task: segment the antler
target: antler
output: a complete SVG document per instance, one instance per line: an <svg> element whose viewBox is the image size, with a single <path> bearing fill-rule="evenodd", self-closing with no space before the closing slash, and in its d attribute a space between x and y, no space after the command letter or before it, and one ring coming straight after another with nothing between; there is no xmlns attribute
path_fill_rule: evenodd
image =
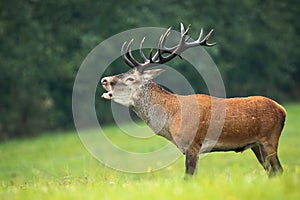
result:
<svg viewBox="0 0 300 200"><path fill-rule="evenodd" d="M189 36L187 39L187 35L190 29L190 24L185 31L185 28L181 22L181 35L180 39L179 44L173 47L169 48L165 46L166 41L171 31L171 27L163 34L161 36L159 40L157 52L153 56L153 49L150 50L149 60L146 56L143 51L143 45L145 40L145 36L141 41L139 50L143 63L138 62L132 55L132 49L131 49L134 38L129 43L125 42L124 43L121 49L121 54L123 54L123 57L126 64L133 68L137 68L141 73L147 68L151 66L155 66L166 63L178 55L179 55L184 51L189 48L197 46L205 46L210 47L215 45L217 43L208 43L208 40L213 32L213 28L202 40L203 31L202 27L198 39L192 42L187 42L190 38ZM169 53L169 55L163 56L164 53Z"/></svg>

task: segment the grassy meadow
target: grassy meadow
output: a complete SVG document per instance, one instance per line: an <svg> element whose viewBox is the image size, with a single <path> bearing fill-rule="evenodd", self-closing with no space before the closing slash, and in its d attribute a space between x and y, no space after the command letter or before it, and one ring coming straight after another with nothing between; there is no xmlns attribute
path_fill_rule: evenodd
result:
<svg viewBox="0 0 300 200"><path fill-rule="evenodd" d="M187 181L183 180L184 174L184 156L171 165L159 171L142 174L132 174L119 172L104 166L90 155L82 144L76 132L45 134L39 137L20 140L16 140L0 143L0 200L21 199L110 199L226 199L232 200L237 199L300 199L300 157L299 153L300 131L300 104L287 104L286 107L288 114L286 125L279 144L279 157L284 169L284 175L269 180L264 171L250 150L240 153L229 152L225 153L212 153L200 160L199 165L198 175L192 179ZM123 137L121 131L114 127L107 127L105 132L113 141L122 145L141 150L155 144L149 143L145 139L142 144L131 145L131 137ZM162 144L166 142L163 138L156 138L156 142Z"/></svg>

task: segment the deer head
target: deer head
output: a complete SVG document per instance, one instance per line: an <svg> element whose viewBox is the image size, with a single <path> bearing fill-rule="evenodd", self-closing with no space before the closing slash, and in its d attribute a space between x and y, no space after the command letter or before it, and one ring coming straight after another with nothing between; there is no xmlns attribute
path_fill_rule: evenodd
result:
<svg viewBox="0 0 300 200"><path fill-rule="evenodd" d="M142 72L138 71L137 68L134 68L125 73L113 76L106 77L102 78L101 83L103 87L108 91L101 96L104 98L110 100L110 99L122 105L127 106L133 106L134 104L134 98L138 96L137 95L143 85L147 83L150 80L156 77L165 70L161 69L157 69L149 70Z"/></svg>
<svg viewBox="0 0 300 200"><path fill-rule="evenodd" d="M113 76L106 77L102 78L101 83L107 92L101 96L105 99L112 100L120 104L127 106L134 106L135 99L139 97L142 87L146 84L152 79L156 77L161 74L165 70L161 69L144 70L147 68L157 66L163 64L180 55L184 51L189 48L197 46L207 46L209 47L215 45L215 43L209 44L208 41L213 31L212 29L202 40L203 30L201 29L199 36L197 40L192 42L187 41L191 38L187 36L190 28L190 24L186 30L181 22L181 37L178 45L170 48L165 46L166 41L171 32L171 28L167 29L165 33L161 35L158 44L157 52L153 55L153 50L150 51L149 59L146 57L143 51L143 45L145 40L145 36L141 41L139 51L141 57L143 61L143 63L138 62L132 55L131 50L133 39L128 43L128 45L125 41L121 49L121 53L126 64L133 69L125 73Z"/></svg>

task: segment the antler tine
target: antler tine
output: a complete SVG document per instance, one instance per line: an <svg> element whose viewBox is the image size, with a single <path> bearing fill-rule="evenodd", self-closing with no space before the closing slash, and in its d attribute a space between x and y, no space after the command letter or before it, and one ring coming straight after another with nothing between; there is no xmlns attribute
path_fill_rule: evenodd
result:
<svg viewBox="0 0 300 200"><path fill-rule="evenodd" d="M125 41L122 46L121 49L121 53L123 56L123 58L126 64L130 66L132 68L136 67L135 66L127 57L126 55L127 51L126 53L125 48L127 42Z"/></svg>
<svg viewBox="0 0 300 200"><path fill-rule="evenodd" d="M127 42L125 41L122 46L121 49L121 54L124 55L125 53L124 49Z"/></svg>
<svg viewBox="0 0 300 200"><path fill-rule="evenodd" d="M188 26L186 30L185 29L183 23L180 23L181 27L181 37L179 43L176 47L174 51L173 50L174 54L176 51L176 53L180 51L184 45L184 44L186 41L186 36L190 28L190 23Z"/></svg>
<svg viewBox="0 0 300 200"><path fill-rule="evenodd" d="M149 55L150 59L149 57L150 63L160 62L156 59L160 58L159 59L162 57L161 54L161 48L160 46L162 45L160 45L162 41L163 37L163 35L161 35L161 36L158 43L158 49L156 53L155 53L153 57L153 49L150 50L150 57Z"/></svg>
<svg viewBox="0 0 300 200"><path fill-rule="evenodd" d="M156 61L154 60L153 59L153 49L151 47L150 51L149 56L150 63L154 63Z"/></svg>
<svg viewBox="0 0 300 200"><path fill-rule="evenodd" d="M203 28L201 28L198 39L196 40L199 44L201 41L201 40L203 33Z"/></svg>
<svg viewBox="0 0 300 200"><path fill-rule="evenodd" d="M142 49L143 49L143 45L145 40L145 38L144 36L140 44L140 50L139 48L140 54L140 55L145 63L147 63L151 61L147 59Z"/></svg>
<svg viewBox="0 0 300 200"><path fill-rule="evenodd" d="M182 34L186 31L185 30L183 23L180 23L181 36L182 35L184 35Z"/></svg>
<svg viewBox="0 0 300 200"><path fill-rule="evenodd" d="M181 36L180 41L178 45L174 51L174 53L180 54L183 49L184 51L187 46L184 44L188 44L186 42L186 37L190 29L191 25L190 23L185 31L183 24L181 22Z"/></svg>
<svg viewBox="0 0 300 200"><path fill-rule="evenodd" d="M212 35L213 29L205 36L206 37L202 39L203 33L203 28L201 28L198 38L196 41L188 43L187 41L185 44L187 46L183 47L186 48L184 49L196 46L205 46L210 47L216 45L216 43L208 43L208 41L211 35Z"/></svg>
<svg viewBox="0 0 300 200"><path fill-rule="evenodd" d="M134 39L130 39L132 40L128 43L126 50L126 54L125 54L126 56L135 67L140 66L138 65L142 65L140 63L135 60L132 54L132 49L131 49L133 41L134 41Z"/></svg>
<svg viewBox="0 0 300 200"><path fill-rule="evenodd" d="M158 58L160 59L162 58L162 54L165 52L169 52L170 50L169 48L165 47L166 40L168 37L170 33L171 29L171 27L169 27L165 33L161 35L161 36L159 40L158 47L158 52L153 56L153 60L157 60Z"/></svg>
<svg viewBox="0 0 300 200"><path fill-rule="evenodd" d="M158 55L159 60L162 60L163 59L162 54L164 50L164 47L162 43L164 43L163 39L164 41L164 35L166 34L162 34L159 41L158 45L158 49L156 55L155 53L155 57L154 60L157 56Z"/></svg>
<svg viewBox="0 0 300 200"><path fill-rule="evenodd" d="M192 24L189 24L185 32L185 35L187 35L190 29L191 25Z"/></svg>
<svg viewBox="0 0 300 200"><path fill-rule="evenodd" d="M180 23L181 27L181 35L184 36L182 35L187 35L190 29L191 25L191 24L188 25L186 31L183 24L184 23Z"/></svg>
<svg viewBox="0 0 300 200"><path fill-rule="evenodd" d="M208 47L216 45L216 43L208 43L208 41L214 30L215 29L211 29L211 30L202 41L199 41L199 44L203 46L208 46Z"/></svg>
<svg viewBox="0 0 300 200"><path fill-rule="evenodd" d="M163 37L161 43L161 47L164 48L165 48L165 44L166 40L170 34L171 28L173 27L169 27L165 33L164 32Z"/></svg>

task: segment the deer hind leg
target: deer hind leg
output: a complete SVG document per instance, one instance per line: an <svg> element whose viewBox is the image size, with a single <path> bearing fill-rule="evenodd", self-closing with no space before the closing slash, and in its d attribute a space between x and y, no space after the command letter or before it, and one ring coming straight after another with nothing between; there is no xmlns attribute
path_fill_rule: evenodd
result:
<svg viewBox="0 0 300 200"><path fill-rule="evenodd" d="M281 174L283 171L281 164L278 158L277 148L277 144L275 145L273 145L267 144L263 146L263 150L265 157L266 163L267 161L270 165L270 169L267 170L269 177L272 177L278 174Z"/></svg>
<svg viewBox="0 0 300 200"><path fill-rule="evenodd" d="M262 149L262 145L260 144L257 145L252 147L251 149L254 153L259 162L263 167L266 170L264 171L268 171L268 170L270 167L270 163L267 163L263 154Z"/></svg>
<svg viewBox="0 0 300 200"><path fill-rule="evenodd" d="M252 150L255 154L258 160L261 164L265 170L268 174L269 177L272 177L278 174L281 174L283 171L282 167L278 158L277 151L277 143L272 145L273 144L266 143L262 143L264 144L260 144L254 147L252 147Z"/></svg>

